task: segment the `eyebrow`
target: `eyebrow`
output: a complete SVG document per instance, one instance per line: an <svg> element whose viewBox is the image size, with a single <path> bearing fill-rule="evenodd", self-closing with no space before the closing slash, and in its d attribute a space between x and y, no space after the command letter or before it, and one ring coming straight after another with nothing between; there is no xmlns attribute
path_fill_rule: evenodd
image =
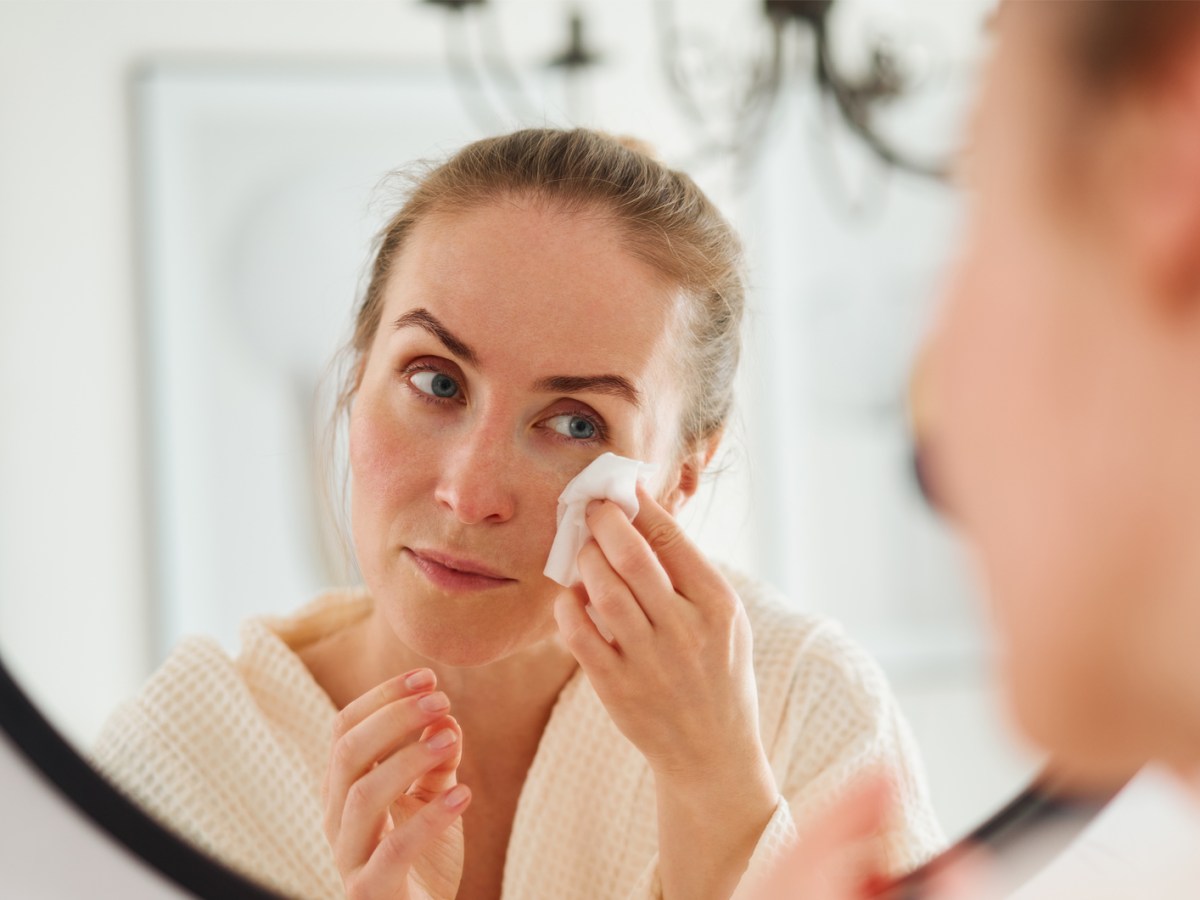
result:
<svg viewBox="0 0 1200 900"><path fill-rule="evenodd" d="M619 375L606 374L591 376L552 376L540 379L534 384L534 389L541 392L571 394L587 392L613 396L623 399L638 409L641 405L641 395L637 388L627 379Z"/></svg>
<svg viewBox="0 0 1200 900"><path fill-rule="evenodd" d="M398 330L408 327L420 327L439 340L449 352L474 366L478 366L478 356L472 348L452 333L434 315L424 308L416 308L402 315L394 322L394 329Z"/></svg>
<svg viewBox="0 0 1200 900"><path fill-rule="evenodd" d="M624 400L639 409L641 405L641 394L628 378L614 374L584 376L562 375L544 377L535 382L534 390L545 393L575 394L580 393L593 393L617 397ZM421 328L435 337L454 355L474 366L478 367L478 355L471 347L455 335L427 309L416 308L400 316L393 324L396 331L411 326Z"/></svg>

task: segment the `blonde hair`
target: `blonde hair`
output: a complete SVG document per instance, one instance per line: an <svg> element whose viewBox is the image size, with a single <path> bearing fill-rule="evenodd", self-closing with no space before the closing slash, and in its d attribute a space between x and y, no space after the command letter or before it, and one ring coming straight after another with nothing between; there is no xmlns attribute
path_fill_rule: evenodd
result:
<svg viewBox="0 0 1200 900"><path fill-rule="evenodd" d="M679 353L687 372L681 446L689 449L721 434L729 415L740 352L740 331L745 296L741 243L726 220L690 177L655 160L641 143L586 129L544 129L523 130L470 143L445 161L410 174L408 198L377 235L367 287L357 311L337 407L338 417L347 413L381 317L388 278L416 224L434 215L465 211L504 197L523 196L572 212L602 212L620 228L630 251L684 291L688 302L687 333Z"/></svg>

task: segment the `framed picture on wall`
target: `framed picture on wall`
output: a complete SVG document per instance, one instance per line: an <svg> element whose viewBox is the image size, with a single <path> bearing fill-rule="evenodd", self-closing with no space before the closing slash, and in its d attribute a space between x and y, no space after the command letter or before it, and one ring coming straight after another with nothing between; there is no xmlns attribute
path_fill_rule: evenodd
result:
<svg viewBox="0 0 1200 900"><path fill-rule="evenodd" d="M448 73L440 70L318 66L275 67L165 63L146 66L135 79L145 392L149 469L151 559L156 560L153 643L160 658L184 634L212 634L235 648L237 622L251 614L289 611L349 575L349 554L325 507L326 471L332 461L323 441L328 398L336 391L331 361L346 338L375 231L396 206L399 189L388 173L413 160L438 158L479 134L466 116Z"/></svg>

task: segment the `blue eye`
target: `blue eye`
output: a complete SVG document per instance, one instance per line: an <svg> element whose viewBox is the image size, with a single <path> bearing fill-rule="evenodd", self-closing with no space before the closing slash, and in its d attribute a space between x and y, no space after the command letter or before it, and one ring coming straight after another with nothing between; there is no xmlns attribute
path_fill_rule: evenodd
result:
<svg viewBox="0 0 1200 900"><path fill-rule="evenodd" d="M556 432L564 436L575 440L584 441L593 440L599 436L599 430L595 422L581 415L564 414L555 416L548 420L548 424Z"/></svg>
<svg viewBox="0 0 1200 900"><path fill-rule="evenodd" d="M432 371L417 371L410 376L411 383L423 393L442 399L452 399L460 393L459 385L454 379L444 373Z"/></svg>

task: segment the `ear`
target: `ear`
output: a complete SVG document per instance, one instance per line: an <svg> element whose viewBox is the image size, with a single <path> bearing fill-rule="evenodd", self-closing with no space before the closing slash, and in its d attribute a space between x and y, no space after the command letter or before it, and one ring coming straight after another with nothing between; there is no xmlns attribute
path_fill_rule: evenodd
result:
<svg viewBox="0 0 1200 900"><path fill-rule="evenodd" d="M694 495L699 487L700 478L718 449L723 433L719 432L706 439L696 442L690 450L684 453L677 465L678 467L671 480L664 489L664 498L661 503L667 511L673 515L677 515Z"/></svg>
<svg viewBox="0 0 1200 900"><path fill-rule="evenodd" d="M1113 118L1113 151L1100 172L1118 187L1112 199L1118 204L1115 220L1124 223L1117 237L1129 250L1137 270L1135 274L1176 312L1200 306L1200 35L1187 39L1186 46L1175 50L1172 61L1148 83L1132 87L1118 103Z"/></svg>

